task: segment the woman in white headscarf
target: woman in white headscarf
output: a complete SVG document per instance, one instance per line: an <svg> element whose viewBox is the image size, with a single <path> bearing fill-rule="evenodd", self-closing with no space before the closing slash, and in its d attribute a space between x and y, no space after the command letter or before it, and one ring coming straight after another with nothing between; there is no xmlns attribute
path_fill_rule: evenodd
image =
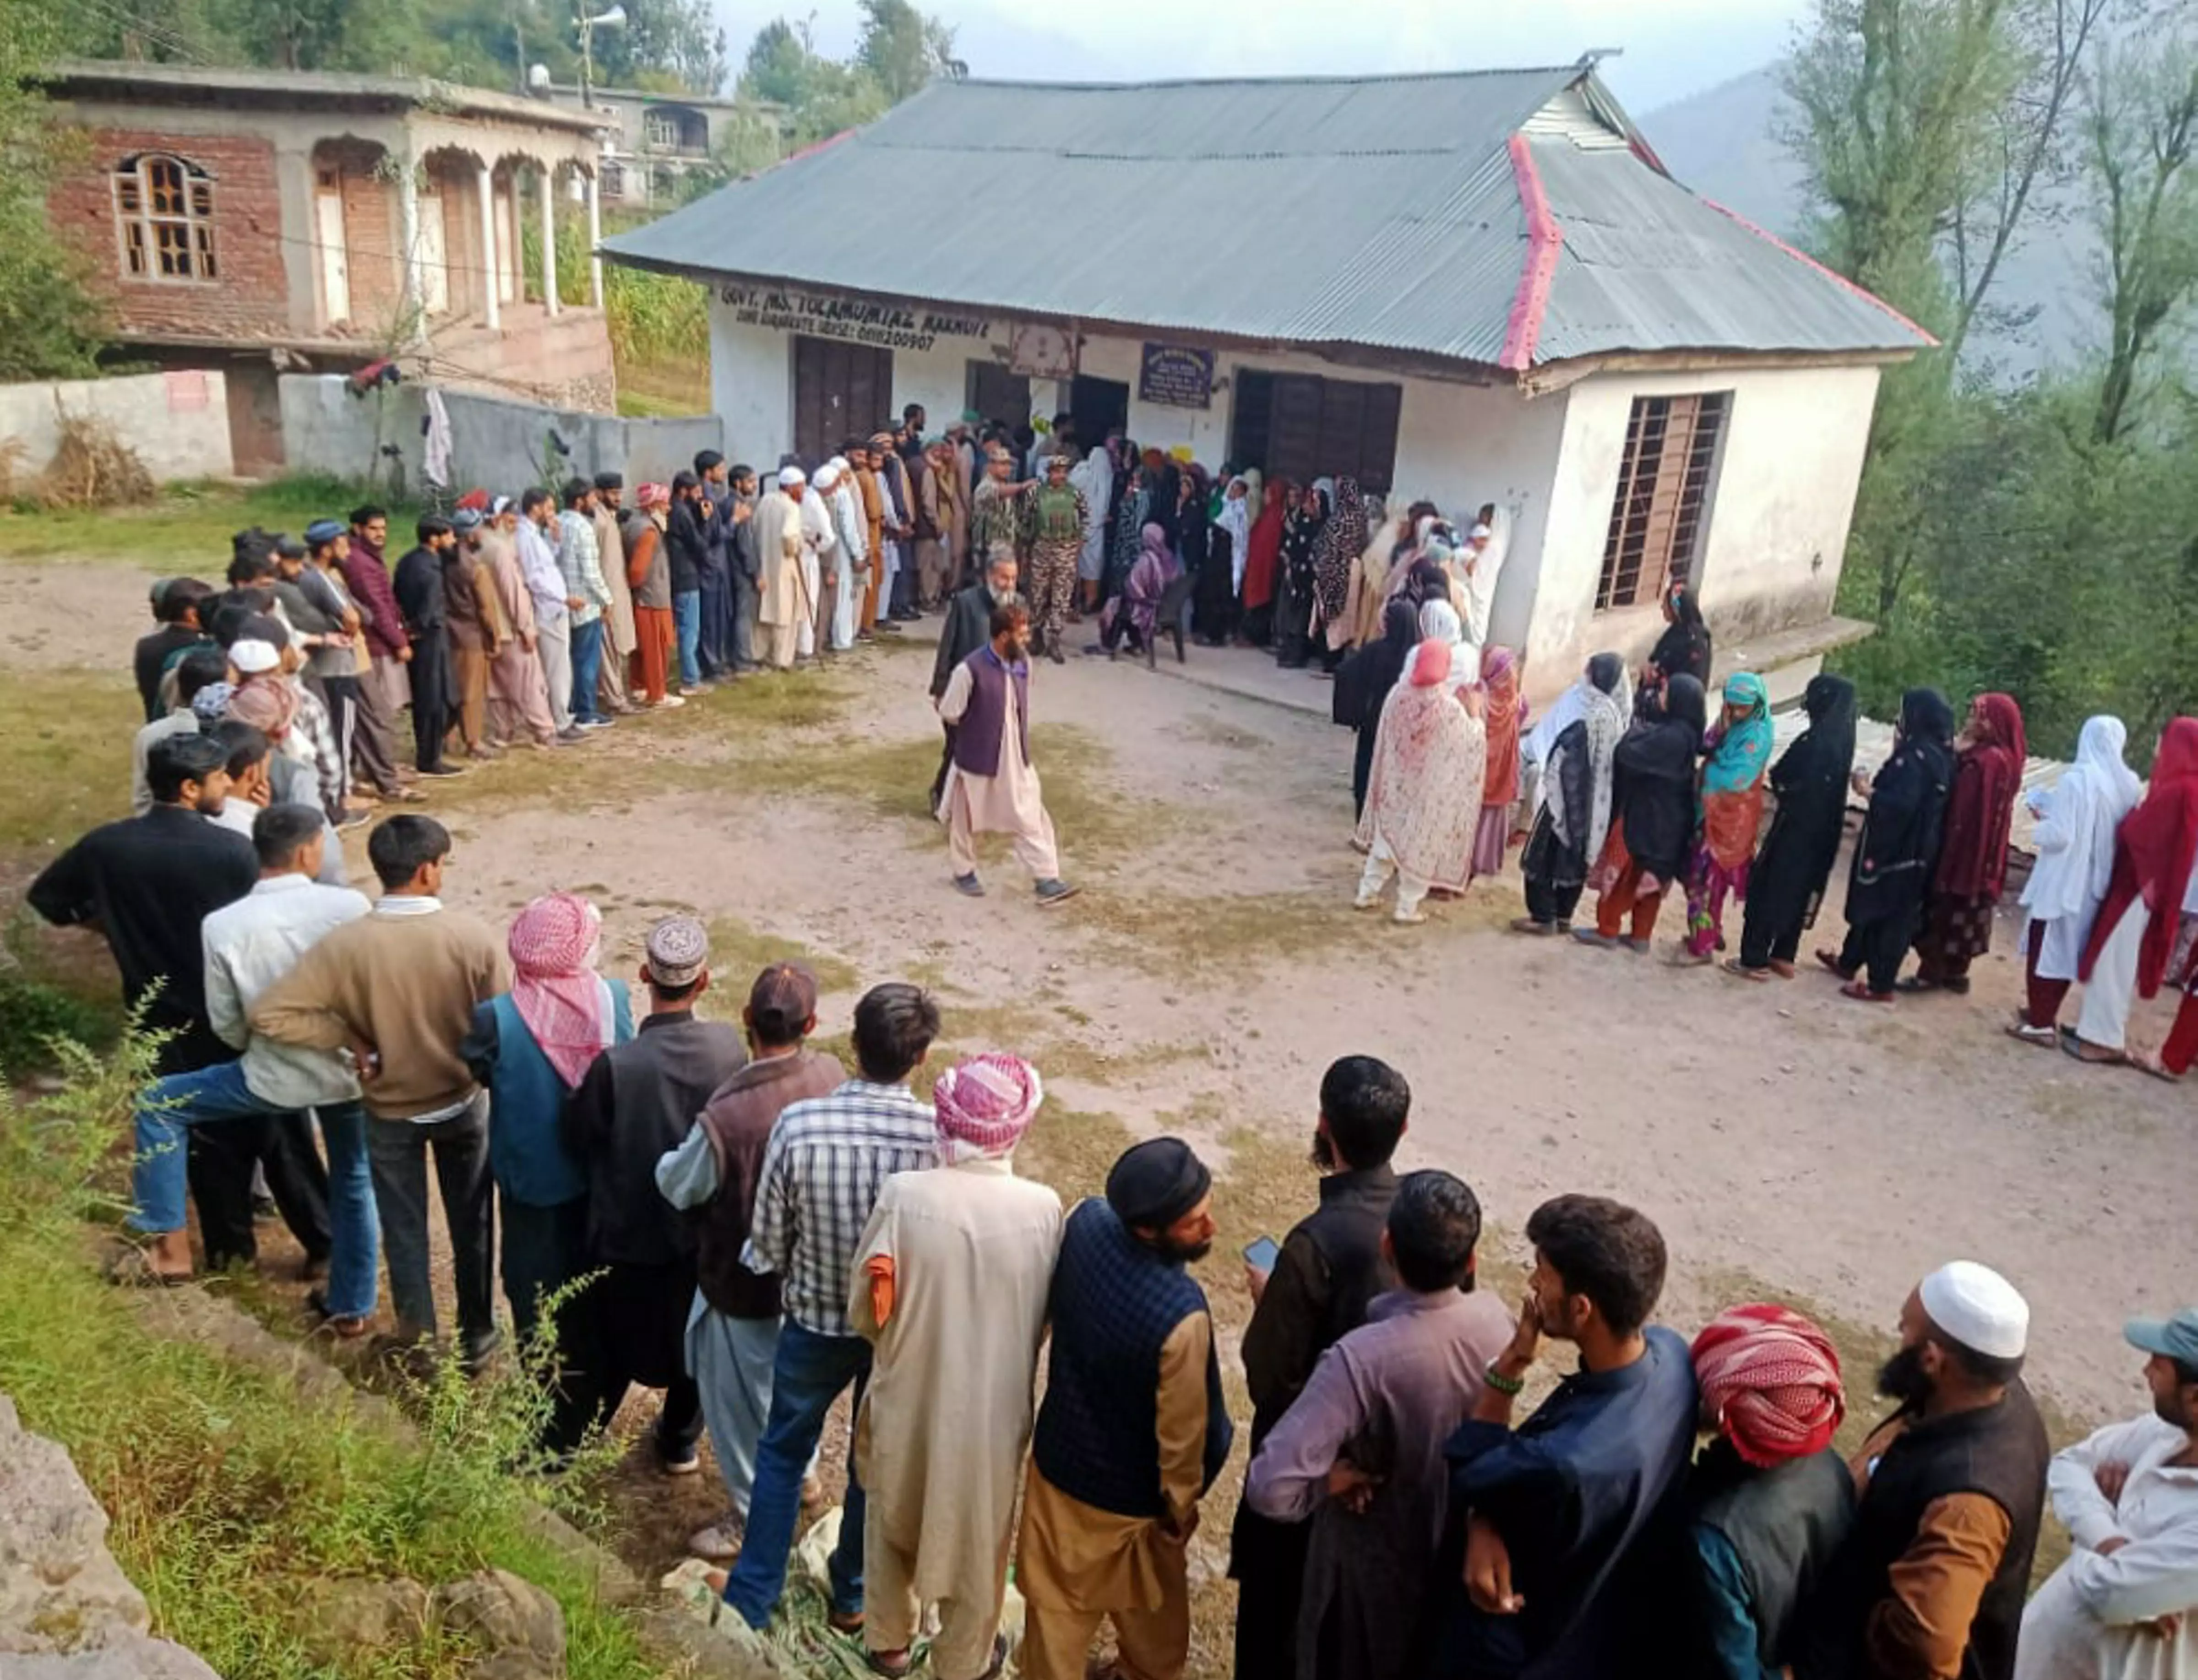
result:
<svg viewBox="0 0 2198 1680"><path fill-rule="evenodd" d="M2120 719L2100 715L2087 720L2080 734L2076 761L2051 790L2033 789L2025 800L2037 819L2032 841L2038 857L2020 902L2030 914L2022 944L2026 960L2027 1000L2009 1034L2049 1047L2058 1043L2057 1017L2072 982L2075 980L2095 917L2109 887L2117 830L2140 796L2140 780L2125 764L2126 728Z"/></svg>
<svg viewBox="0 0 2198 1680"><path fill-rule="evenodd" d="M1354 904L1360 910L1375 909L1392 875L1398 878L1393 919L1410 925L1425 921L1420 904L1432 889L1462 894L1470 880L1470 857L1485 787L1486 734L1476 691L1457 696L1451 687L1451 644L1432 638L1422 641L1408 664L1406 678L1391 691L1381 712L1365 803L1355 839L1368 857Z"/></svg>
<svg viewBox="0 0 2198 1680"><path fill-rule="evenodd" d="M1515 932L1548 936L1568 931L1590 869L1602 852L1613 816L1614 751L1630 718L1624 662L1615 653L1604 653L1591 658L1583 675L1522 741L1522 754L1543 767L1531 831L1521 859L1528 915L1511 924Z"/></svg>
<svg viewBox="0 0 2198 1680"><path fill-rule="evenodd" d="M1422 639L1440 640L1452 650L1448 685L1455 695L1476 685L1480 679L1480 650L1465 642L1462 618L1448 600L1430 600L1422 607L1420 614Z"/></svg>

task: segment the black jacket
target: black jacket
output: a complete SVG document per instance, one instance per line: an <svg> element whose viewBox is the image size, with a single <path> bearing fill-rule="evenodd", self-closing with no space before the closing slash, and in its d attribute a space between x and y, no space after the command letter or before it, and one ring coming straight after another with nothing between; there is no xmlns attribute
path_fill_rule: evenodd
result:
<svg viewBox="0 0 2198 1680"><path fill-rule="evenodd" d="M950 599L929 692L934 700L944 695L955 669L966 659L991 641L990 619L995 603L986 584L981 580L956 593Z"/></svg>
<svg viewBox="0 0 2198 1680"><path fill-rule="evenodd" d="M674 595L700 591L703 570L710 567L705 513L699 515L695 503L683 499L674 499L667 517L666 535L672 590Z"/></svg>
<svg viewBox="0 0 2198 1680"><path fill-rule="evenodd" d="M695 1253L692 1226L673 1218L656 1187L654 1170L660 1155L678 1147L716 1090L747 1062L740 1031L728 1024L701 1021L690 1012L652 1014L641 1021L635 1039L599 1055L567 1102L562 1123L563 1141L589 1179L588 1254L594 1263L660 1265Z"/></svg>

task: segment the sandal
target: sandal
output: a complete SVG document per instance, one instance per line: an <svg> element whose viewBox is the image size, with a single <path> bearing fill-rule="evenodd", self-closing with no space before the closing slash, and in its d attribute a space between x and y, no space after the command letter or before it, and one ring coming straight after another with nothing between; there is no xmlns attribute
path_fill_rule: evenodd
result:
<svg viewBox="0 0 2198 1680"><path fill-rule="evenodd" d="M194 1282L194 1272L181 1272L167 1271L155 1268L143 1250L134 1247L125 1247L108 1265L106 1275L108 1282L124 1288L179 1288Z"/></svg>
<svg viewBox="0 0 2198 1680"><path fill-rule="evenodd" d="M2182 1084L2184 1076L2167 1068L2158 1052L2130 1052L2125 1058L2127 1065L2164 1082L2172 1084Z"/></svg>
<svg viewBox="0 0 2198 1680"><path fill-rule="evenodd" d="M1767 984L1772 977L1769 969L1753 969L1744 967L1738 958L1729 958L1721 966L1724 973L1754 983Z"/></svg>
<svg viewBox="0 0 2198 1680"><path fill-rule="evenodd" d="M2087 1066L2115 1066L2129 1060L2126 1053L2090 1045L2082 1040L2074 1030L2064 1027L2059 1032L2060 1047L2070 1057Z"/></svg>
<svg viewBox="0 0 2198 1680"><path fill-rule="evenodd" d="M897 1652L881 1652L865 1649L864 1662L870 1672L890 1680L902 1680L913 1672L915 1664L912 1651L905 1648Z"/></svg>
<svg viewBox="0 0 2198 1680"><path fill-rule="evenodd" d="M860 1638L864 1628L864 1617L863 1612L844 1613L834 1611L828 1615L829 1625L834 1631L850 1638Z"/></svg>
<svg viewBox="0 0 2198 1680"><path fill-rule="evenodd" d="M1864 980L1852 980L1840 988L1841 995L1852 1000L1881 1005L1891 1005L1896 1002L1895 993L1872 991Z"/></svg>
<svg viewBox="0 0 2198 1680"><path fill-rule="evenodd" d="M1820 949L1815 952L1815 958L1820 965L1843 980L1852 980L1855 972L1845 967L1838 956L1830 951Z"/></svg>
<svg viewBox="0 0 2198 1680"><path fill-rule="evenodd" d="M2043 1048L2053 1048L2060 1042L2059 1028L2053 1026L2034 1026L2024 1020L2005 1026L2003 1029L2007 1036L2023 1043Z"/></svg>

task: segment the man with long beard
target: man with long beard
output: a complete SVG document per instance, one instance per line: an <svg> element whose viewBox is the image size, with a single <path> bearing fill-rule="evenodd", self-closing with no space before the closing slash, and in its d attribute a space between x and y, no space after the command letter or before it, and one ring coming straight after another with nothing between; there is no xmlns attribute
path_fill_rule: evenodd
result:
<svg viewBox="0 0 2198 1680"><path fill-rule="evenodd" d="M1798 1680L1841 1680L1849 1676L1962 1676L1966 1680L2007 1680L2014 1671L2017 1636L2042 1518L2050 1448L2044 1426L2021 1377L2030 1313L2023 1297L2000 1274L1972 1261L1954 1261L1924 1278L1901 1309L1901 1346L1878 1373L1878 1389L1900 1404L1851 1461L1861 1496L1854 1526L1805 1612L1800 1647L1789 1668Z"/></svg>

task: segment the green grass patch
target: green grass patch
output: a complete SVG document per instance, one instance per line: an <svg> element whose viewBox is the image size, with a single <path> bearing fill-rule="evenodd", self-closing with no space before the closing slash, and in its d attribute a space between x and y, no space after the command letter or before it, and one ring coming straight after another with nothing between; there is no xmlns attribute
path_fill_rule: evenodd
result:
<svg viewBox="0 0 2198 1680"><path fill-rule="evenodd" d="M187 482L165 486L156 500L139 507L51 511L0 511L0 560L38 561L61 557L143 564L160 572L197 576L219 585L234 532L253 526L297 534L315 518L344 516L367 497L355 486L328 476L300 475L251 486ZM392 544L416 514L416 507L390 505Z"/></svg>
<svg viewBox="0 0 2198 1680"><path fill-rule="evenodd" d="M861 974L854 964L838 956L818 951L798 939L758 929L738 917L722 915L709 921L710 962L713 975L712 990L724 990L737 1014L737 1005L745 1002L754 976L775 962L796 962L810 969L822 994L853 992L861 984Z"/></svg>
<svg viewBox="0 0 2198 1680"><path fill-rule="evenodd" d="M9 721L0 731L0 848L63 847L92 826L128 815L132 739L143 718L134 684L126 671L66 671L0 672L0 714Z"/></svg>
<svg viewBox="0 0 2198 1680"><path fill-rule="evenodd" d="M455 1680L468 1652L428 1632L391 1647L345 1653L314 1652L314 1590L332 1578L411 1578L428 1586L495 1566L533 1580L559 1599L567 1613L573 1680L643 1680L658 1671L621 1616L598 1605L581 1563L562 1555L541 1535L536 1479L515 1474L543 1404L531 1385L517 1376L470 1386L451 1371L424 1391L416 1437L384 1410L345 1391L303 1392L292 1378L236 1359L212 1346L153 1334L131 1297L103 1282L87 1260L82 1220L111 1216L109 1149L150 1058L135 1040L105 1061L76 1053L60 1094L29 1105L0 1095L0 1373L27 1427L60 1440L112 1520L109 1545L150 1603L157 1632L189 1646L230 1680Z"/></svg>

